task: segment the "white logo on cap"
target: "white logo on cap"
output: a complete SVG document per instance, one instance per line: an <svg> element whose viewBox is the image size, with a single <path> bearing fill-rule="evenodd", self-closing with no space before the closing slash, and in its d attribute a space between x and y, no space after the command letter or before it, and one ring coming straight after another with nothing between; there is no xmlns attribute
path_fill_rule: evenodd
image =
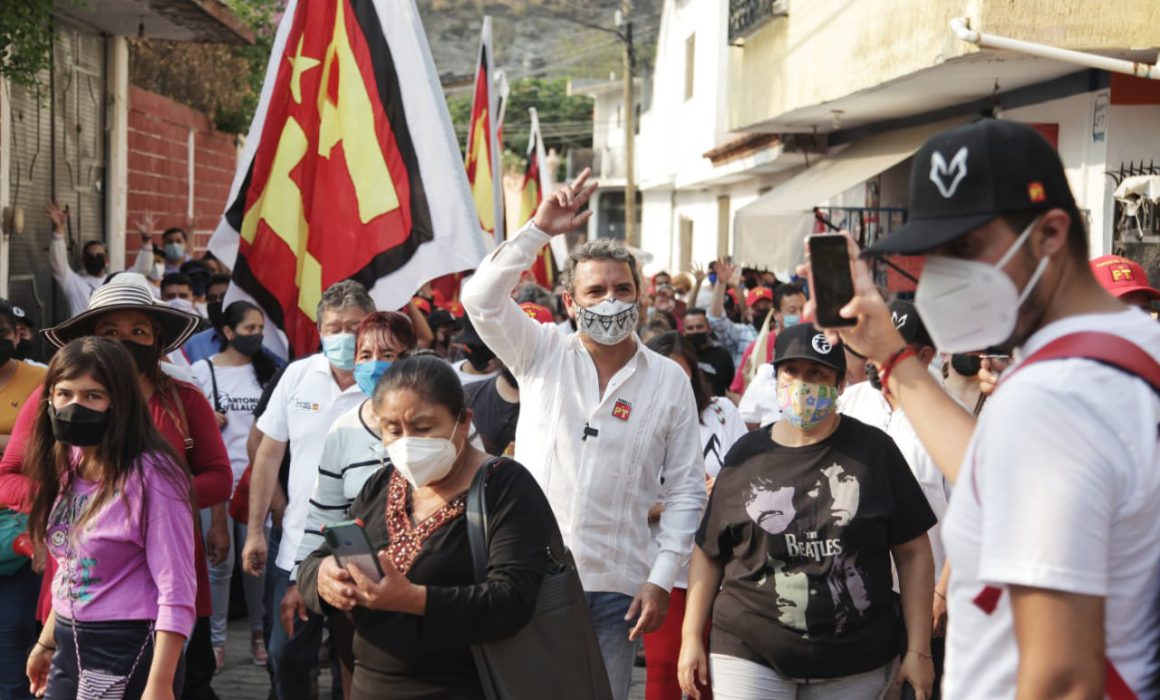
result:
<svg viewBox="0 0 1160 700"><path fill-rule="evenodd" d="M824 355L829 354L832 350L832 345L823 334L817 334L812 339L812 345L815 351Z"/></svg>
<svg viewBox="0 0 1160 700"><path fill-rule="evenodd" d="M967 175L967 167L968 147L962 146L952 158L949 167L940 151L934 151L931 156L931 162L930 179L937 187L944 198L949 198L953 196L963 178ZM949 185L944 181L950 179Z"/></svg>
<svg viewBox="0 0 1160 700"><path fill-rule="evenodd" d="M908 319L908 314L904 314L900 316L896 310L892 314L892 320L896 328L897 329L901 329L906 323Z"/></svg>

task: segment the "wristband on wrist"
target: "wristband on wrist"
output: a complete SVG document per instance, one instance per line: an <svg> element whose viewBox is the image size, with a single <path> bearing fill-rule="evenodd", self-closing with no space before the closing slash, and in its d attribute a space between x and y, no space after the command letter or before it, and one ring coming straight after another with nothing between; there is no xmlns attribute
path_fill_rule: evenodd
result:
<svg viewBox="0 0 1160 700"><path fill-rule="evenodd" d="M38 640L37 640L35 644L37 646L39 646L46 650L51 652L56 650L56 646L49 646L45 644Z"/></svg>
<svg viewBox="0 0 1160 700"><path fill-rule="evenodd" d="M946 600L946 595L938 590L937 589L933 591L935 595L945 600Z"/></svg>
<svg viewBox="0 0 1160 700"><path fill-rule="evenodd" d="M905 346L891 355L879 368L879 375L883 396L890 396L889 385L889 379L895 368L900 362L907 358L916 354L910 346Z"/></svg>
<svg viewBox="0 0 1160 700"><path fill-rule="evenodd" d="M929 661L934 661L931 655L915 649L907 649L908 653L912 653L917 655Z"/></svg>

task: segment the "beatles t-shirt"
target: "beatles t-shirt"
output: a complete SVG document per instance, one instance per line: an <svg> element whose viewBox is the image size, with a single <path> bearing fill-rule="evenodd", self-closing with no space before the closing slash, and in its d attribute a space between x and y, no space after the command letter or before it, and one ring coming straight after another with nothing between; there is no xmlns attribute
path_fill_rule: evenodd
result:
<svg viewBox="0 0 1160 700"><path fill-rule="evenodd" d="M882 667L898 654L899 613L893 598L890 548L923 534L937 522L902 454L885 432L844 416L837 430L820 444L791 448L773 442L768 427L745 434L727 454L697 535L697 543L708 556L724 564L724 580L713 609L712 651L762 664L792 678L837 678Z"/></svg>

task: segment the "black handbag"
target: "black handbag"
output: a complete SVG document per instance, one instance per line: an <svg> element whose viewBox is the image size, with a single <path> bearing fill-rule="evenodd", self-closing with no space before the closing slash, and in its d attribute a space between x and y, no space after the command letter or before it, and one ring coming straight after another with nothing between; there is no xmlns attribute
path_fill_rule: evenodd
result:
<svg viewBox="0 0 1160 700"><path fill-rule="evenodd" d="M578 573L571 553L564 545L558 526L553 520L549 541L548 568L540 587L533 618L512 637L471 646L485 696L489 700L612 700L612 692ZM488 519L485 491L488 474L495 468L502 468L503 460L483 465L474 477L467 496L466 516L469 541L477 583L486 582L488 565Z"/></svg>

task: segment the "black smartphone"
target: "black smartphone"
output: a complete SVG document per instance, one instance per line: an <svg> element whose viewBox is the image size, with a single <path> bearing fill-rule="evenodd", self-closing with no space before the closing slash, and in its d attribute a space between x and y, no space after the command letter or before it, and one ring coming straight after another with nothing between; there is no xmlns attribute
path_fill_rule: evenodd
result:
<svg viewBox="0 0 1160 700"><path fill-rule="evenodd" d="M375 581L381 580L383 574L376 554L366 534L361 520L342 521L323 527L323 533L333 554L340 566L345 568L348 563L353 563Z"/></svg>
<svg viewBox="0 0 1160 700"><path fill-rule="evenodd" d="M856 319L847 319L840 316L838 311L852 300L854 293L847 239L843 235L831 234L818 234L807 237L810 262L810 281L811 297L815 305L815 324L822 328L856 325Z"/></svg>

